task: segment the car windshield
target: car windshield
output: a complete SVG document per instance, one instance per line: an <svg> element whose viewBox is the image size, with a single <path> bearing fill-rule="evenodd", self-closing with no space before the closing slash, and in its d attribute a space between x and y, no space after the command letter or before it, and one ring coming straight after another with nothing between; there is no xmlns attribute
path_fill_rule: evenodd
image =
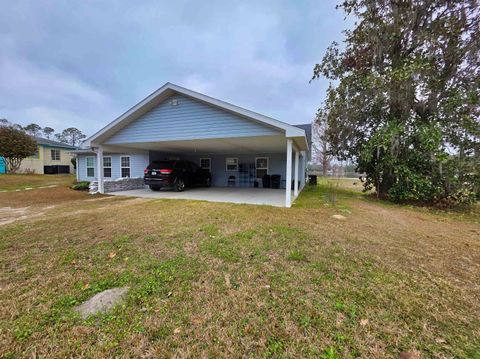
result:
<svg viewBox="0 0 480 359"><path fill-rule="evenodd" d="M174 164L174 162L172 161L153 161L150 167L154 169L163 169L172 168Z"/></svg>

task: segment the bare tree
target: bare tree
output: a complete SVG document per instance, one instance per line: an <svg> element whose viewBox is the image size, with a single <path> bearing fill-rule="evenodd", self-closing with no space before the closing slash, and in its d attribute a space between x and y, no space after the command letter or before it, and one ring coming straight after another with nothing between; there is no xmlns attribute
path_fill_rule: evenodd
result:
<svg viewBox="0 0 480 359"><path fill-rule="evenodd" d="M64 130L59 134L55 134L55 136L58 141L67 143L73 146L75 146L81 143L84 138L85 140L86 136L82 131L81 131L76 128L68 128Z"/></svg>
<svg viewBox="0 0 480 359"><path fill-rule="evenodd" d="M10 122L10 121L4 118L0 119L0 127L11 127L17 130L24 132L26 131L24 127L22 125Z"/></svg>
<svg viewBox="0 0 480 359"><path fill-rule="evenodd" d="M42 129L39 125L35 123L32 123L24 127L24 130L29 134L34 137L38 137L41 133Z"/></svg>
<svg viewBox="0 0 480 359"><path fill-rule="evenodd" d="M327 176L329 170L331 166L331 162L333 158L329 153L330 147L326 133L328 128L325 113L321 110L319 110L316 116L314 123L314 129L313 133L314 139L313 143L314 157L314 162L320 163L322 166L322 172L323 176Z"/></svg>
<svg viewBox="0 0 480 359"><path fill-rule="evenodd" d="M49 127L44 127L42 130L43 133L47 139L51 139L50 138L55 131L53 128Z"/></svg>

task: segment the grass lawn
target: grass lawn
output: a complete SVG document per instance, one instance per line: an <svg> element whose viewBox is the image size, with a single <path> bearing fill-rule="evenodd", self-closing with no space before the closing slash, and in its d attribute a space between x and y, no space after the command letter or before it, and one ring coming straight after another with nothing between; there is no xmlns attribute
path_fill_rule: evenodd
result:
<svg viewBox="0 0 480 359"><path fill-rule="evenodd" d="M10 213L8 223L0 227L0 357L255 357L396 358L401 351L419 351L423 357L450 358L480 358L480 227L478 210L467 215L438 213L423 209L384 204L362 194L352 181L344 181L339 188L326 182L304 190L292 209L180 200L156 200L90 195L61 187L0 193L0 209ZM101 290L124 285L131 287L126 301L108 313L82 320L72 311L75 306ZM344 220L332 218L334 214L344 215Z"/></svg>
<svg viewBox="0 0 480 359"><path fill-rule="evenodd" d="M14 191L18 189L22 190L26 188L35 188L47 186L67 186L73 183L75 179L74 175L43 175L7 174L0 174L0 191Z"/></svg>

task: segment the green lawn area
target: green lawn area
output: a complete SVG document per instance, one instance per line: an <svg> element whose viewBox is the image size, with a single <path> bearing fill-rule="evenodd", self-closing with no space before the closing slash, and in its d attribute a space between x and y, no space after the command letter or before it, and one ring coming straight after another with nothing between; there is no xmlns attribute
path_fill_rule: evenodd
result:
<svg viewBox="0 0 480 359"><path fill-rule="evenodd" d="M69 185L73 183L76 178L72 175L43 175L7 174L0 174L0 191L13 191L18 189L22 190L26 188L36 188L45 186L64 185Z"/></svg>
<svg viewBox="0 0 480 359"><path fill-rule="evenodd" d="M380 203L360 191L360 183L321 181L318 187L307 187L291 209L182 200L156 200L90 195L63 187L0 193L0 214L17 209L21 214L10 213L11 222L0 227L0 357L228 357L397 358L401 351L419 351L423 357L480 358L480 227L478 210L468 214L435 212L425 209ZM107 313L83 320L72 310L76 305L105 289L125 285L131 287L126 301ZM345 219L331 218L335 214L343 215Z"/></svg>

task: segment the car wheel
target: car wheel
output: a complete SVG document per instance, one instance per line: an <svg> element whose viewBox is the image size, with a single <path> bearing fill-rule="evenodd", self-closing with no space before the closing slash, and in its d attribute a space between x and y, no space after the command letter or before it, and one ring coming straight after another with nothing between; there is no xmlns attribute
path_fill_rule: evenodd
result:
<svg viewBox="0 0 480 359"><path fill-rule="evenodd" d="M185 188L185 183L183 179L179 178L177 178L177 180L175 182L175 190L178 192L182 192Z"/></svg>
<svg viewBox="0 0 480 359"><path fill-rule="evenodd" d="M160 189L160 187L152 185L149 185L149 188L153 191L159 191Z"/></svg>
<svg viewBox="0 0 480 359"><path fill-rule="evenodd" d="M206 178L205 182L205 186L207 187L211 187L211 178L209 177L207 178Z"/></svg>

